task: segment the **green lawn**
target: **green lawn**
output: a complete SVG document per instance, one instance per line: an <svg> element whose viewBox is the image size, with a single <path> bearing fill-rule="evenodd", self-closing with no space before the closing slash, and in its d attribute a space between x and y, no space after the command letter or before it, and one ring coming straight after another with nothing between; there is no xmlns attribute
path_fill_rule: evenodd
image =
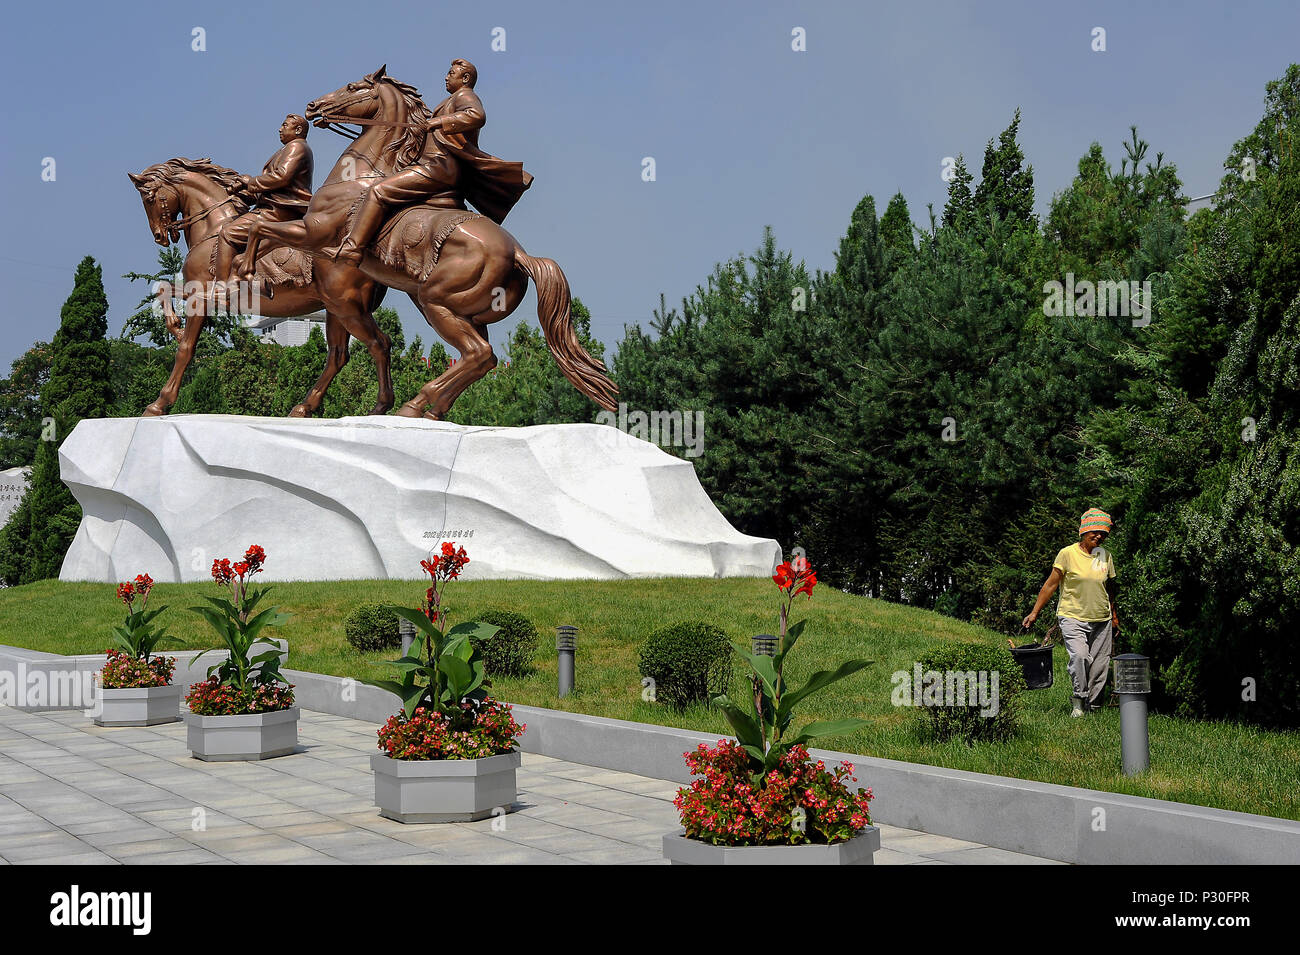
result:
<svg viewBox="0 0 1300 955"><path fill-rule="evenodd" d="M800 599L794 612L810 622L788 668L795 681L852 655L872 659L875 665L810 698L800 710L803 720L859 716L871 721L868 727L848 736L820 741L824 748L1300 820L1300 732L1266 732L1234 724L1182 721L1154 714L1151 721L1152 771L1135 780L1120 775L1118 711L1111 708L1076 721L1068 717L1069 686L1063 648L1057 647L1055 687L1027 694L1021 738L1009 744L934 744L918 736L914 711L890 705L891 673L910 669L920 653L941 641L1001 642L1006 638L935 613L848 595L821 585L811 601ZM642 700L635 648L652 629L678 621L701 618L722 627L747 648L750 635L774 629L777 590L767 579L664 579L610 582L461 581L448 587L453 622L473 619L475 613L493 606L516 610L531 618L543 634L533 676L497 681L494 694L511 702L723 733L726 725L718 713L703 709L679 714ZM360 654L345 643L341 620L362 602L417 603L423 591L418 582L350 581L277 584L269 601L296 615L278 634L290 642L289 667L337 675L371 677L386 673L381 661L393 654ZM111 626L124 616L112 585L46 582L0 591L0 642L61 653L103 652ZM173 607L160 619L192 649L212 645L200 619L184 609L219 591L213 584L160 585L150 602ZM553 627L563 622L580 627L576 692L558 701Z"/></svg>

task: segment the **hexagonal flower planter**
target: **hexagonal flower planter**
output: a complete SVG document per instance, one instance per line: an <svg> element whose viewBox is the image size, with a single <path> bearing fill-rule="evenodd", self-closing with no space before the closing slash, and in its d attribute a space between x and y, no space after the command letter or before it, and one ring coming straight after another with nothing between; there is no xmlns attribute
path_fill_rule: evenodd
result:
<svg viewBox="0 0 1300 955"><path fill-rule="evenodd" d="M300 709L296 707L266 713L212 716L203 716L187 713L184 718L187 725L187 745L194 758L209 761L261 760L290 754L297 748Z"/></svg>
<svg viewBox="0 0 1300 955"><path fill-rule="evenodd" d="M516 771L521 764L521 754L515 751L479 759L415 760L396 760L382 754L371 755L371 764L375 780L375 801L381 816L403 823L441 823L474 821L493 815L495 809L510 812L517 796Z"/></svg>
<svg viewBox="0 0 1300 955"><path fill-rule="evenodd" d="M831 845L773 846L736 847L718 846L687 838L683 832L665 835L663 839L663 854L673 865L874 865L873 853L881 847L878 827L868 826L851 840Z"/></svg>
<svg viewBox="0 0 1300 955"><path fill-rule="evenodd" d="M148 726L180 721L181 717L179 710L181 686L169 684L164 686L125 688L98 688L99 699L98 714L93 718L96 725L110 727Z"/></svg>

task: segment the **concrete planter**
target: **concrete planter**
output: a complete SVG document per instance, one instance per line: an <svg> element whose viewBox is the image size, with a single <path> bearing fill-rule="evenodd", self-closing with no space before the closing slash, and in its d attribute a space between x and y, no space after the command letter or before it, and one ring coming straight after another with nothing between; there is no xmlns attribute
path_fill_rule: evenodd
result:
<svg viewBox="0 0 1300 955"><path fill-rule="evenodd" d="M493 815L495 810L510 811L517 796L516 771L521 763L521 753L514 752L472 760L396 760L382 754L375 754L370 758L375 780L375 801L381 816L403 823L438 823L474 821Z"/></svg>
<svg viewBox="0 0 1300 955"><path fill-rule="evenodd" d="M663 854L673 865L873 865L873 853L880 848L880 836L878 828L869 825L850 841L831 845L732 847L715 846L688 838L681 832L665 835L663 839Z"/></svg>
<svg viewBox="0 0 1300 955"><path fill-rule="evenodd" d="M131 688L98 688L98 713L94 718L95 725L110 727L147 726L180 721L180 698L182 687L176 684L162 686Z"/></svg>
<svg viewBox="0 0 1300 955"><path fill-rule="evenodd" d="M268 759L292 753L297 748L299 708L295 706L288 709L265 713L222 716L203 716L187 713L184 718L187 725L187 745L193 757L207 761L231 761Z"/></svg>

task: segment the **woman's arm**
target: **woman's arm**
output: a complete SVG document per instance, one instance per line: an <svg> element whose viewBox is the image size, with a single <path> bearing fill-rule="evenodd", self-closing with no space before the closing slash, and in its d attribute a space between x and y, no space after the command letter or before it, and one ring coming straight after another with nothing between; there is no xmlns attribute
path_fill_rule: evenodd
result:
<svg viewBox="0 0 1300 955"><path fill-rule="evenodd" d="M1041 588L1034 606L1030 614L1025 617L1022 623L1023 628L1028 629L1036 620L1040 611L1056 590L1063 578L1064 574L1059 568L1053 567L1052 571Z"/></svg>
<svg viewBox="0 0 1300 955"><path fill-rule="evenodd" d="M1120 626L1117 614L1117 590L1116 579L1110 576L1105 582L1105 587L1108 597L1112 614L1112 627L1114 631L1118 631Z"/></svg>

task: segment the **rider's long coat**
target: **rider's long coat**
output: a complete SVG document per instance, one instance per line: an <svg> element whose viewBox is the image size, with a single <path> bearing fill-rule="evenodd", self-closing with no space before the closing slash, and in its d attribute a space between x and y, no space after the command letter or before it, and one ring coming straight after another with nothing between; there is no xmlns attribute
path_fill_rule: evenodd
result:
<svg viewBox="0 0 1300 955"><path fill-rule="evenodd" d="M532 183L533 177L523 169L522 163L505 161L478 149L478 131L485 123L485 113L480 99L471 88L464 87L442 101L433 112L434 117L452 117L452 121L444 129L432 131L426 143L424 152L441 149L455 157L461 166L459 188L464 198L484 215L501 224L510 210Z"/></svg>

